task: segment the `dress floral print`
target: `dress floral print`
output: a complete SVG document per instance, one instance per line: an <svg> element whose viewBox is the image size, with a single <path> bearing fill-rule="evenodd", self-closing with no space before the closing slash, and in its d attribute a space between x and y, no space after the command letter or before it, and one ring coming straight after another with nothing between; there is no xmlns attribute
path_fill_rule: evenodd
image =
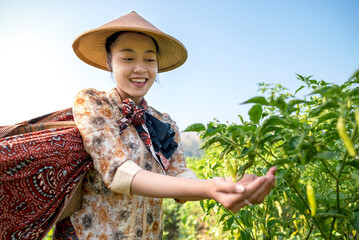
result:
<svg viewBox="0 0 359 240"><path fill-rule="evenodd" d="M179 131L174 121L166 114L162 114L151 107L146 108L146 112L163 122L170 124L175 133L174 139L178 146L176 150L169 159L169 164L164 172L162 167L157 163L151 152L145 148L135 128L131 123L121 134L117 121L123 118L122 111L122 101L116 89L112 89L109 93L101 92L94 89L85 89L77 94L73 108L74 118L82 137L86 151L91 155L94 163L94 168L90 170L84 178L82 208L70 218L79 239L161 239L162 233L162 199L130 195L130 186L133 176L141 169L177 177L196 178L195 174L186 167L179 135Z"/></svg>

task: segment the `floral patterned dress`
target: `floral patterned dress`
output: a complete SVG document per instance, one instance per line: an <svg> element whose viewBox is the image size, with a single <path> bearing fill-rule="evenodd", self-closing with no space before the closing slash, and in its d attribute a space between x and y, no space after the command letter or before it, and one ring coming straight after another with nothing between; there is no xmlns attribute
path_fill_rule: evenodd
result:
<svg viewBox="0 0 359 240"><path fill-rule="evenodd" d="M161 113L149 106L145 111L163 122L170 124L175 133L174 140L178 143L178 147L169 160L169 165L165 172L156 161L150 151L145 148L135 128L132 124L120 133L117 121L123 118L122 111L122 101L116 89L112 89L109 93L101 92L94 89L85 89L77 94L73 108L74 118L82 137L86 151L90 154L94 162L94 168L87 173L83 183L83 191L82 208L71 217L71 222L79 239L99 239L103 240L122 239L162 239L162 199L139 196L130 194L130 185L133 177L140 169L173 176L187 178L196 178L195 174L190 170L186 166L178 128L173 120L166 114Z"/></svg>

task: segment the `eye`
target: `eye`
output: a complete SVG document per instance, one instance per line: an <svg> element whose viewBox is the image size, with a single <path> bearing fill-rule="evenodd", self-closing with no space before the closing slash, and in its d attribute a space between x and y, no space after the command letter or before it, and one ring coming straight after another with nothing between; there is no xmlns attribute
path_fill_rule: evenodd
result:
<svg viewBox="0 0 359 240"><path fill-rule="evenodd" d="M156 60L157 59L149 58L147 59L145 59L145 61L150 62L155 62Z"/></svg>
<svg viewBox="0 0 359 240"><path fill-rule="evenodd" d="M121 59L125 61L131 61L135 59L133 58L127 57L125 57L123 58Z"/></svg>

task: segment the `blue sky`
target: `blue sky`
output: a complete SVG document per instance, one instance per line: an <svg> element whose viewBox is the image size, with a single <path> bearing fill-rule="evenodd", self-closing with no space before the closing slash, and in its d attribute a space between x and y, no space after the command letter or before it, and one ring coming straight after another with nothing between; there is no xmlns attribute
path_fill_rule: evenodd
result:
<svg viewBox="0 0 359 240"><path fill-rule="evenodd" d="M72 106L73 97L79 90L90 87L106 91L115 86L109 73L92 67L79 60L73 52L71 45L75 37L85 31L99 26L134 10L163 31L172 35L184 43L189 53L187 62L179 68L167 73L160 74L160 83L153 86L146 97L148 103L161 111L169 113L182 130L194 122L207 123L215 118L223 122L239 122L238 113L246 118L250 106L238 104L257 95L258 83L280 83L294 91L300 86L300 81L296 80L295 73L341 84L359 67L359 1L310 0L234 1L193 0L171 1L166 0L142 1L86 1L82 0L76 1L64 0L60 1L0 0L0 46L1 112L0 125L12 124L64 108Z"/></svg>

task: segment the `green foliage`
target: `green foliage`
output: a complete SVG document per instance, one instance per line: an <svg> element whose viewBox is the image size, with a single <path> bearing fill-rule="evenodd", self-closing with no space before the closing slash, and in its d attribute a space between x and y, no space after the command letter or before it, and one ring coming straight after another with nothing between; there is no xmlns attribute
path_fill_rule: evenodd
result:
<svg viewBox="0 0 359 240"><path fill-rule="evenodd" d="M333 84L297 75L298 80L304 83L294 94L279 84L259 84L262 95L250 99L243 104L254 104L248 114L251 121L244 121L241 117L241 124L223 124L216 120L204 125L195 124L187 128L199 133L203 141L202 148L206 151L204 157L198 161L194 168L200 177L209 178L216 176L230 175L224 164L226 159L236 164L239 177L246 173L262 175L272 166L278 166L276 187L269 195L262 204L244 208L235 214L225 209L213 200L202 201L201 206L205 214L205 219L215 218L218 223L207 230L216 239L352 239L359 238L359 164L358 150L359 136L358 132L359 118L359 70L350 79L341 85ZM296 98L296 94L304 88L310 89L311 93L302 99ZM310 193L305 192L309 181L311 184ZM315 199L316 208L312 207Z"/></svg>
<svg viewBox="0 0 359 240"><path fill-rule="evenodd" d="M204 156L200 158L186 158L188 167L194 170L199 178L209 179L218 176L230 176L224 160L229 161L235 166L239 177L246 173L262 175L272 166L278 166L276 187L261 204L243 208L237 213L232 213L213 200L206 200L199 202L188 202L182 205L169 198L164 200L164 239L219 239L223 240L258 239L290 239L294 240L307 239L359 239L359 136L358 132L359 118L359 69L350 79L340 86L298 75L297 78L304 84L293 93L288 92L286 88L278 84L258 84L262 95L249 99L243 104L254 104L248 113L251 121L244 121L240 115L241 124L223 124L215 120L206 125L196 124L189 126L185 131L194 131L199 133L203 141ZM346 148L343 140L338 133L337 124L339 118L343 118L343 127L350 139L355 151L355 156L351 156ZM316 203L316 213L312 214L306 190L308 182L311 182ZM310 90L311 94L302 99L296 99L296 94L306 88ZM52 232L44 239L51 239Z"/></svg>
<svg viewBox="0 0 359 240"><path fill-rule="evenodd" d="M164 227L163 240L177 240L184 239L182 240L212 239L211 234L208 233L209 225L211 224L215 224L215 219L210 219L204 223L202 216L204 215L199 202L187 202L183 204L179 204L172 199L164 199L164 204L163 223Z"/></svg>
<svg viewBox="0 0 359 240"><path fill-rule="evenodd" d="M53 233L54 229L53 227L43 239L44 240L52 240L53 238Z"/></svg>

